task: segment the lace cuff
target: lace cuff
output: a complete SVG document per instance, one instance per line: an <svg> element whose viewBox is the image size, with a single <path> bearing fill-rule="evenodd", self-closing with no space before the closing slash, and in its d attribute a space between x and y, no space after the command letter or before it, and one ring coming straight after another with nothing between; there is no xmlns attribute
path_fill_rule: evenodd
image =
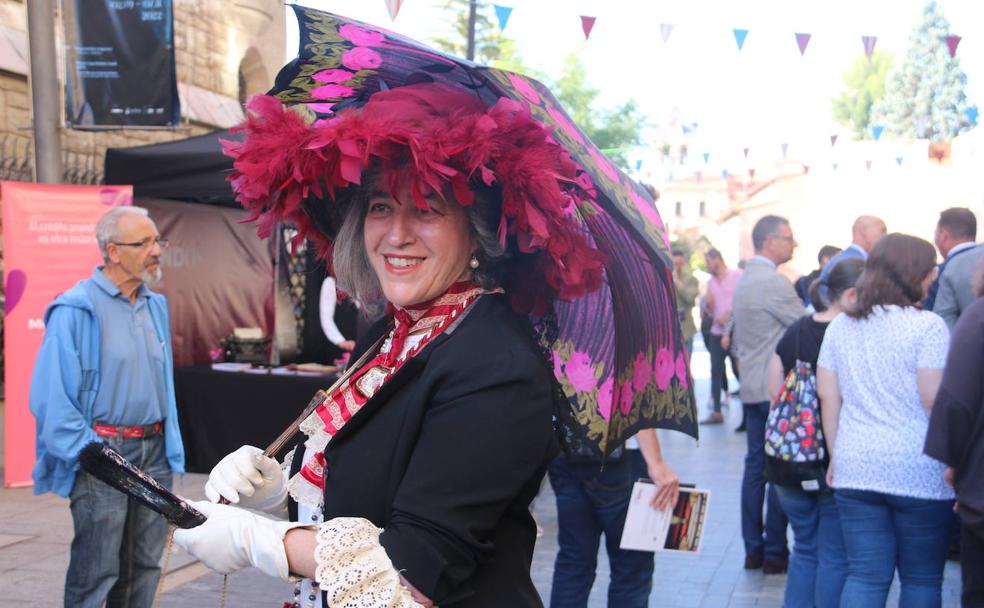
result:
<svg viewBox="0 0 984 608"><path fill-rule="evenodd" d="M316 567L315 578L327 595L327 605L333 607L360 607L417 608L422 606L411 597L411 592L401 584L399 575L378 539L382 530L363 518L340 517L332 519L320 525L317 532L315 553Z"/></svg>

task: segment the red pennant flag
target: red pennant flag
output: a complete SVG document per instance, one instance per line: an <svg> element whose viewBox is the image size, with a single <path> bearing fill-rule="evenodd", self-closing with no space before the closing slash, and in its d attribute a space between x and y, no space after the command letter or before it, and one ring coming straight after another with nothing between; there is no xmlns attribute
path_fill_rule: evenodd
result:
<svg viewBox="0 0 984 608"><path fill-rule="evenodd" d="M582 28L586 40L588 39L596 21L596 17L586 16L581 16Z"/></svg>
<svg viewBox="0 0 984 608"><path fill-rule="evenodd" d="M754 179L755 173L756 170L753 168L749 168L748 171L750 179Z"/></svg>
<svg viewBox="0 0 984 608"><path fill-rule="evenodd" d="M862 42L864 47L865 53L870 62L877 40L877 36L862 36Z"/></svg>
<svg viewBox="0 0 984 608"><path fill-rule="evenodd" d="M803 56L811 38L811 34L807 33L795 33L795 37L801 56Z"/></svg>
<svg viewBox="0 0 984 608"><path fill-rule="evenodd" d="M747 158L750 151L750 148L746 148L743 148L743 153L745 158Z"/></svg>
<svg viewBox="0 0 984 608"><path fill-rule="evenodd" d="M961 37L956 35L950 35L945 37L945 41L947 45L951 59L955 57L955 53L958 46L961 40Z"/></svg>
<svg viewBox="0 0 984 608"><path fill-rule="evenodd" d="M384 0L386 7L391 18L394 22L396 18L404 0Z"/></svg>
<svg viewBox="0 0 984 608"><path fill-rule="evenodd" d="M873 161L871 160L867 160L865 161L866 169L870 171L872 164Z"/></svg>
<svg viewBox="0 0 984 608"><path fill-rule="evenodd" d="M803 171L804 175L808 174L810 169L810 166L806 164L803 164Z"/></svg>
<svg viewBox="0 0 984 608"><path fill-rule="evenodd" d="M833 134L835 135L831 135L830 138L831 146L834 146L836 143L838 136L839 135Z"/></svg>

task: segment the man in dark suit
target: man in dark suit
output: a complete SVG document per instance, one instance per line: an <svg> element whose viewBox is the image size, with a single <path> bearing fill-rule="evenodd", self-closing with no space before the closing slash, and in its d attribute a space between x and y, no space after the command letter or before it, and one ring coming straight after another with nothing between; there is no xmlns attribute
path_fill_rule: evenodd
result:
<svg viewBox="0 0 984 608"><path fill-rule="evenodd" d="M842 260L853 258L867 259L869 253L874 246L887 232L887 228L883 220L877 217L868 215L862 215L857 218L852 226L852 243L846 248L830 260L820 273L820 279L825 281L834 267ZM819 293L822 300L826 300L827 294L827 287L822 283L819 287Z"/></svg>

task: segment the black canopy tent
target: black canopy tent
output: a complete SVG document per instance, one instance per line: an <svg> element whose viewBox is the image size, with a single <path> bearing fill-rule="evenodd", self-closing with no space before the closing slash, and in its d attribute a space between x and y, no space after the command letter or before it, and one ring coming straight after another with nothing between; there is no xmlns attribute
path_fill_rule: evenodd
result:
<svg viewBox="0 0 984 608"><path fill-rule="evenodd" d="M228 129L207 134L170 142L125 148L111 148L106 151L105 170L105 184L132 184L135 198L160 198L231 207L238 207L226 178L232 170L232 160L223 154L220 139L234 139Z"/></svg>
<svg viewBox="0 0 984 608"><path fill-rule="evenodd" d="M132 184L137 204L146 204L149 199L161 204L161 199L241 210L226 179L232 169L232 159L224 155L220 140L236 139L227 129L203 135L170 142L133 147L107 149L105 160L105 184ZM325 274L324 264L313 257L313 248L309 247L304 265L307 270L304 277L304 319L301 351L295 355L299 360L329 362L341 354L328 342L321 328L318 314L320 290ZM287 243L281 242L279 256L277 281L285 291L290 284L285 261ZM221 268L223 259L216 265L214 259L211 266ZM251 233L255 236L255 227L246 226ZM346 321L346 325L354 325L354 318ZM240 219L246 216L244 212L238 215Z"/></svg>

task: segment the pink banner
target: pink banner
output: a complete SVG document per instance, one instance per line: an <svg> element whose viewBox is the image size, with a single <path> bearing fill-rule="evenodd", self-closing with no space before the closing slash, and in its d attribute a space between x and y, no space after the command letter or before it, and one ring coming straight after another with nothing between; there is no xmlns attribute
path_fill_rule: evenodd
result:
<svg viewBox="0 0 984 608"><path fill-rule="evenodd" d="M59 294L90 274L101 260L94 232L94 224L109 207L132 204L131 186L78 186L23 183L0 181L0 201L2 205L3 247L5 278L4 358L5 362L4 485L10 487L30 485L35 455L34 447L35 427L28 405L29 386L35 358L43 337L43 313L48 304Z"/></svg>

